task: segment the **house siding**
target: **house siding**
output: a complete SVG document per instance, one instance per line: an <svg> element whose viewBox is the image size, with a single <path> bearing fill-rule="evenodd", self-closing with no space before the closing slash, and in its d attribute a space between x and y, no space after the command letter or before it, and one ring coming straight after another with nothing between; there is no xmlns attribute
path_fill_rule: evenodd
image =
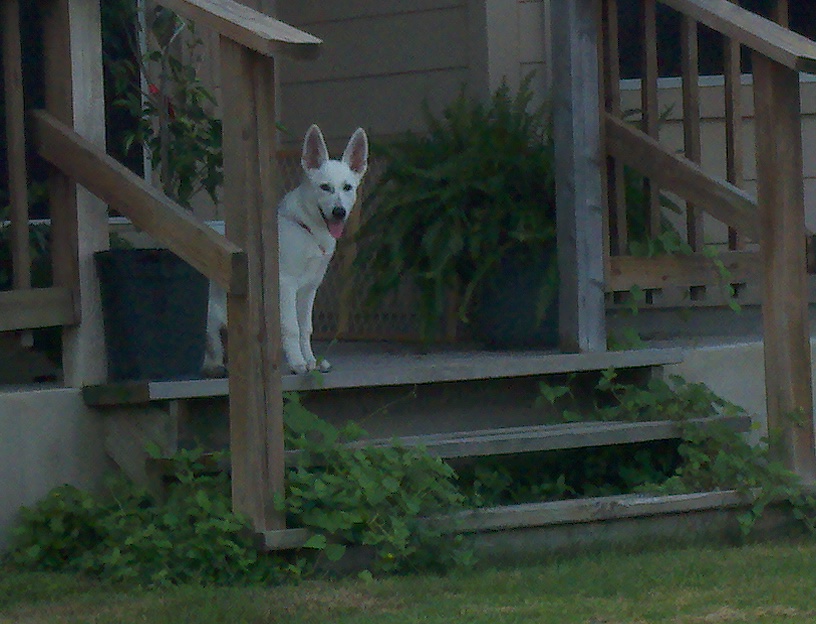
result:
<svg viewBox="0 0 816 624"><path fill-rule="evenodd" d="M508 3L504 0L425 0L410 2L399 0L358 0L341 4L297 2L279 4L278 18L325 40L319 60L304 63L280 61L281 101L279 119L288 132L286 144L296 146L309 124L318 123L335 149L339 148L356 126L364 126L374 137L385 138L407 130L423 129L422 103L437 113L465 87L472 94L484 97L505 79L515 87L523 75L534 69L546 77L544 21L546 3L541 0ZM541 100L546 89L544 79L536 82L536 97Z"/></svg>

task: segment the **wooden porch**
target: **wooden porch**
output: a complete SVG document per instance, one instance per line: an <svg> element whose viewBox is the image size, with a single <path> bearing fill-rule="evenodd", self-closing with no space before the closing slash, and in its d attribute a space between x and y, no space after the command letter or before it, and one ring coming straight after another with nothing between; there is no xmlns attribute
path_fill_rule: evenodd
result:
<svg viewBox="0 0 816 624"><path fill-rule="evenodd" d="M559 263L561 267L560 353L479 353L453 348L429 354L366 351L333 356L337 370L322 378L282 375L277 300L277 215L263 208L282 193L280 175L270 164L276 151L274 55L292 55L306 60L319 52L320 40L231 0L161 0L161 4L219 32L223 83L226 235L221 236L108 156L104 150L104 121L98 96L102 80L98 4L90 0L45 0L46 110L27 112L21 86L18 0L1 0L9 152L14 290L0 293L0 331L22 331L49 326L62 326L65 385L84 389L87 402L101 409L221 397L228 401L234 506L264 535L286 527L271 503L274 493L283 491L285 459L282 430L283 390L346 390L531 378L572 371L599 371L611 366L641 369L675 362L682 356L675 349L608 352L605 316L610 300L636 286L652 297L669 287L685 289L691 301L717 303L722 274L705 254L704 213L732 228L728 250L719 255L733 286L761 279L769 424L785 433L776 453L806 480L816 480L807 288L807 263L799 108L799 71L816 72L816 43L724 0L663 0L684 17L684 153L682 157L659 142L655 21L656 0L643 0L644 71L640 127L622 121L617 52L616 0L553 0L554 48L565 52L554 59L555 84L562 86L555 104L558 193ZM107 210L104 201L229 292L230 379L107 385L97 286L91 255L109 246ZM700 23L723 34L726 40L725 104L728 124L726 181L700 167L695 33ZM643 175L650 235L662 233L660 191L670 192L684 202L685 238L693 253L649 258L630 256L631 230L624 191L625 166ZM50 191L55 286L45 289L31 288L28 252L25 145L28 140L53 167ZM736 94L740 48L750 49L753 59L758 191L755 197L743 188L744 153L740 101ZM529 429L537 425L504 421L476 437L515 433L514 444L539 446L557 432ZM607 443L669 435L643 427L621 438L605 431ZM777 19L783 21L786 3L779 1ZM788 417L796 412L805 418L797 424ZM466 434L452 426L445 434Z"/></svg>

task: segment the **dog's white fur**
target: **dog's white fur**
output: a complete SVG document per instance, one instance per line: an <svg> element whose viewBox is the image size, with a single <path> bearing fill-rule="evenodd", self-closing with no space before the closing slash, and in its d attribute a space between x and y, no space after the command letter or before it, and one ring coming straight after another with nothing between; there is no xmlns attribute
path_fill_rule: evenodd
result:
<svg viewBox="0 0 816 624"><path fill-rule="evenodd" d="M301 184L285 196L278 207L278 222L280 263L280 310L283 351L290 369L297 374L317 369L326 372L332 367L326 360L317 361L311 347L312 311L316 292L324 277L339 238L356 200L357 190L367 169L368 139L363 129L359 128L353 133L340 160L330 159L324 138L317 125L312 125L304 137L301 164L305 175ZM206 374L218 374L225 371L226 294L219 288L211 284L207 329L207 348L203 369Z"/></svg>

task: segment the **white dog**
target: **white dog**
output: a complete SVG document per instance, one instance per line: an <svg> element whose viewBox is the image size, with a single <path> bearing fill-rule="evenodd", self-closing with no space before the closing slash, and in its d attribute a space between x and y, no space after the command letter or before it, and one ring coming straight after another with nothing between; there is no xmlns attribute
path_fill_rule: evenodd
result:
<svg viewBox="0 0 816 624"><path fill-rule="evenodd" d="M278 223L280 258L280 314L283 351L290 369L297 374L317 369L326 372L332 367L326 360L317 361L311 346L313 304L317 290L324 277L336 246L336 240L342 236L346 222L356 200L357 190L367 169L368 140L363 128L358 128L350 138L341 160L330 160L324 138L318 126L312 124L304 138L301 162L305 175L302 183L284 197L278 208ZM211 375L225 372L226 314L226 296L222 289L211 285L207 327L207 347L203 369L205 374Z"/></svg>

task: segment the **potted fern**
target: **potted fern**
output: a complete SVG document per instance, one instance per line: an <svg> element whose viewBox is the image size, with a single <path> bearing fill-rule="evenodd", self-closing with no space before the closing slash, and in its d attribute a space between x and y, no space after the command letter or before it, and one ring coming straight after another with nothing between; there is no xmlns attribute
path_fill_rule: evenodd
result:
<svg viewBox="0 0 816 624"><path fill-rule="evenodd" d="M496 347L554 344L556 339L555 318L557 279L555 264L555 204L553 148L549 117L543 108L531 109L532 92L528 75L514 94L506 84L497 89L487 103L466 97L464 91L437 117L425 108L426 133L408 133L392 143L374 147L387 162L386 169L365 202L364 213L369 215L360 228L358 266L371 275L370 298L375 303L396 290L404 280L411 280L419 295L420 332L426 342L439 337L445 310L454 301L460 321L476 328L474 337ZM514 321L500 328L498 321Z"/></svg>

